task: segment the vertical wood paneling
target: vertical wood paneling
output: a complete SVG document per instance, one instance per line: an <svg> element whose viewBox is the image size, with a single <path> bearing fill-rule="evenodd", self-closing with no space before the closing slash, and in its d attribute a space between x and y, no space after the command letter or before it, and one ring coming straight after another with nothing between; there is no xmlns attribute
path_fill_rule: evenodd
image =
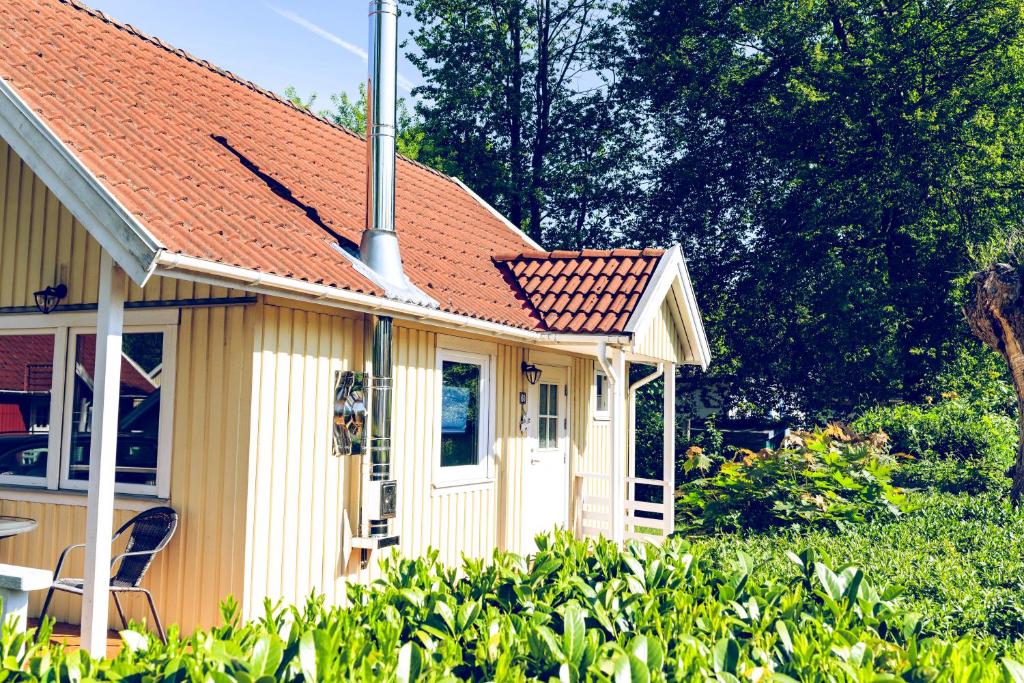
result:
<svg viewBox="0 0 1024 683"><path fill-rule="evenodd" d="M145 585L152 590L165 623L178 623L185 631L219 622L218 604L227 595L240 595L243 587L246 473L247 466L253 308L236 306L184 310L178 332L170 505L180 513L180 527L174 540L152 565ZM0 562L51 568L63 547L85 540L85 509L84 505L5 501L0 490L0 513L37 518L39 527L29 534L0 542ZM61 595L50 614L63 621L78 623L81 603L77 598ZM124 600L130 618L146 618L145 602L137 596ZM81 571L82 557L76 556L67 567L67 576ZM34 615L41 607L42 593L32 595L30 610ZM135 513L119 509L114 522L121 524Z"/></svg>
<svg viewBox="0 0 1024 683"><path fill-rule="evenodd" d="M669 302L665 301L646 328L639 333L634 348L636 353L646 356L676 363L685 363L688 356L688 346L685 339L678 331Z"/></svg>
<svg viewBox="0 0 1024 683"><path fill-rule="evenodd" d="M246 568L245 609L251 615L260 612L264 598L299 604L312 592L323 593L332 603L342 599L351 533L349 520L354 518L356 501L344 495L354 459L331 456L332 395L335 371L362 367L362 319L261 304L261 317L254 340L252 411L255 417L251 426L252 443L245 557Z"/></svg>

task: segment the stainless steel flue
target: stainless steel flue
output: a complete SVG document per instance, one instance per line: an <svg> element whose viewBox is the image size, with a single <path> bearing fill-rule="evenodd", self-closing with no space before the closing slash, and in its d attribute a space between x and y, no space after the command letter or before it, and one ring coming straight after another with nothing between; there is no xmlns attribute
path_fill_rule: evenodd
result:
<svg viewBox="0 0 1024 683"><path fill-rule="evenodd" d="M360 246L360 259L386 282L394 286L405 287L405 281L395 224L396 111L397 89L397 20L398 8L396 0L372 0L369 4L369 34L366 131L367 147L366 220Z"/></svg>

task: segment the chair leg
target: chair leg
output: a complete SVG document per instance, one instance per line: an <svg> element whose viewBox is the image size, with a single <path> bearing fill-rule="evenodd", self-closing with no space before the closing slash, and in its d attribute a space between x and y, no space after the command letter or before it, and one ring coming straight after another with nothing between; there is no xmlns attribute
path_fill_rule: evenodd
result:
<svg viewBox="0 0 1024 683"><path fill-rule="evenodd" d="M123 627L126 631L129 627L118 596L118 592L114 591L111 591L111 595L113 599Z"/></svg>
<svg viewBox="0 0 1024 683"><path fill-rule="evenodd" d="M159 636L164 644L168 642L163 628L151 593L147 590L143 589L142 591L146 596Z"/></svg>
<svg viewBox="0 0 1024 683"><path fill-rule="evenodd" d="M54 593L54 588L51 586L46 595L42 609L39 616L39 626L41 627L44 622ZM36 638L37 640L40 631L37 627Z"/></svg>

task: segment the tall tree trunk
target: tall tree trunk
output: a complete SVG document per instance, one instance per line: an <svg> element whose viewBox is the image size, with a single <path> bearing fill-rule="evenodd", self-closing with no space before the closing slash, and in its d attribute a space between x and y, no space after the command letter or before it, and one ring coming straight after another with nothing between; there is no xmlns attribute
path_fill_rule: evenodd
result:
<svg viewBox="0 0 1024 683"><path fill-rule="evenodd" d="M531 159L530 216L529 234L538 244L542 238L541 214L544 197L544 171L545 159L548 153L551 103L550 83L551 73L550 53L551 43L550 29L551 11L551 0L540 0L538 4L537 19L537 71L535 79L535 126L536 130Z"/></svg>
<svg viewBox="0 0 1024 683"><path fill-rule="evenodd" d="M522 105L523 83L522 6L521 0L512 0L509 19L512 54L509 101L510 115L510 173L511 189L509 199L509 220L519 228L523 228L524 213L523 208L523 146L522 135L523 109Z"/></svg>
<svg viewBox="0 0 1024 683"><path fill-rule="evenodd" d="M1007 264L996 263L973 275L974 293L973 298L964 308L965 317L973 333L987 345L1001 354L1009 366L1017 398L1019 433L1017 459L1013 468L1011 498L1014 506L1018 506L1024 496L1024 346L1024 306L1021 271Z"/></svg>

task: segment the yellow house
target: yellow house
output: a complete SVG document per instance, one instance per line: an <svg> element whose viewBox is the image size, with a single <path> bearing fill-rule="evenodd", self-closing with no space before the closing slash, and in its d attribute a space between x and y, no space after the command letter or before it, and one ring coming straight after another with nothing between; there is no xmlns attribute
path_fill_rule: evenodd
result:
<svg viewBox="0 0 1024 683"><path fill-rule="evenodd" d="M143 509L165 504L179 512L180 529L145 578L164 620L188 630L217 622L219 601L233 594L247 616L260 611L265 598L299 603L313 591L343 601L345 583L372 577L376 559L393 547L410 556L436 547L449 562L502 549L529 552L535 534L560 526L621 540L636 536L657 540L672 529L674 382L677 365L709 363L709 350L680 248L546 253L458 180L393 155L394 5L382 0L371 18L371 91L369 141L295 107L257 86L72 1L8 0L0 8L0 487L0 514L34 519L36 530L0 540L0 563L49 568L68 544L88 542L68 568L84 578L85 600L57 597L51 615L83 626L84 645L96 651L106 625L110 529ZM663 374L666 422L664 476L654 479L636 477L631 458L633 397L636 387ZM630 385L630 365L649 365L654 373ZM130 617L147 618L145 603L127 602ZM662 490L660 501L637 495L638 486Z"/></svg>

